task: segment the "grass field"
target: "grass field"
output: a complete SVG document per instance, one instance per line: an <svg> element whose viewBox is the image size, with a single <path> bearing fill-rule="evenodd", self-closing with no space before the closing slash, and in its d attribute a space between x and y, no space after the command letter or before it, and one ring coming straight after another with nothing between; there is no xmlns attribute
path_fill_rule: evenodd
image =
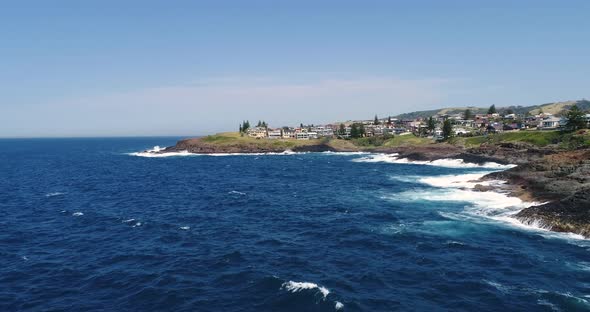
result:
<svg viewBox="0 0 590 312"><path fill-rule="evenodd" d="M217 145L228 145L251 146L255 145L261 147L282 147L288 149L300 146L306 146L324 144L328 145L340 150L346 150L369 149L380 147L392 147L429 144L433 142L432 139L417 137L411 134L407 135L395 136L389 139L385 139L381 137L363 138L347 140L337 139L330 139L326 138L306 140L282 139L258 139L246 136L243 136L236 132L227 132L204 137L200 140L204 142Z"/></svg>
<svg viewBox="0 0 590 312"><path fill-rule="evenodd" d="M590 146L590 133L568 133L557 131L542 131L532 130L530 131L525 131L509 132L466 138L456 138L454 143L459 144L463 144L467 147L473 147L478 146L484 143L496 144L504 142L525 142L540 147L544 147L550 145L558 145L563 148L576 148L582 146Z"/></svg>
<svg viewBox="0 0 590 312"><path fill-rule="evenodd" d="M347 140L322 138L322 139L301 140L287 139L259 139L243 136L236 132L226 132L201 138L203 142L218 145L229 145L245 147L250 147L254 146L263 148L268 147L276 148L291 149L302 146L308 146L325 144L339 150L370 150L376 148L381 148L407 146L418 146L422 145L433 144L433 140L429 138L417 137L411 134L405 135L398 135L387 139L380 137L363 138ZM453 138L449 143L468 147L477 147L484 143L493 144L497 144L505 142L522 142L541 147L552 145L566 149L573 149L581 147L590 147L590 131L583 131L575 133L566 133L558 131L542 131L532 130L530 131L523 131L507 132L482 136L464 138L458 137Z"/></svg>

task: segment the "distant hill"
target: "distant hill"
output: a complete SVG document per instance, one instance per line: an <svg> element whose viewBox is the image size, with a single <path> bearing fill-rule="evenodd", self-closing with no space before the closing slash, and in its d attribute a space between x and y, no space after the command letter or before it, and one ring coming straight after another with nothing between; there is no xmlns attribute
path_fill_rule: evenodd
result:
<svg viewBox="0 0 590 312"><path fill-rule="evenodd" d="M517 114L537 114L541 112L550 113L556 115L564 114L569 108L575 104L583 111L587 111L590 110L590 101L584 99L584 100L547 103L539 105L527 106L519 106L497 107L496 108L499 113L504 113L510 110ZM394 116L399 119L407 119L426 118L438 114L440 115L447 114L451 115L456 114L462 114L466 109L470 109L473 114L483 114L487 112L488 107L452 107L450 108L446 108L406 113Z"/></svg>

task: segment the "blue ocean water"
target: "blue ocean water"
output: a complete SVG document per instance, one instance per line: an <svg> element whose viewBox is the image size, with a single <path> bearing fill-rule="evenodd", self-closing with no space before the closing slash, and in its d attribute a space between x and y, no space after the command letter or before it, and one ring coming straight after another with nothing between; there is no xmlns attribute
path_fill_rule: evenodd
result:
<svg viewBox="0 0 590 312"><path fill-rule="evenodd" d="M0 311L421 311L582 311L590 309L590 242L576 237L521 227L510 222L509 214L525 204L500 194L477 193L465 188L469 179L494 169L466 165L452 166L393 163L368 155L318 153L283 155L199 156L151 158L129 154L155 146L173 145L177 138L124 138L116 139L56 139L0 140Z"/></svg>

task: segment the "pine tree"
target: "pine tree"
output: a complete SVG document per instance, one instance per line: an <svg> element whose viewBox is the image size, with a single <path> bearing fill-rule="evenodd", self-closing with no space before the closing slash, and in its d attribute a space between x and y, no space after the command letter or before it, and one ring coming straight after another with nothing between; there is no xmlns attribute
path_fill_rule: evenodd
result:
<svg viewBox="0 0 590 312"><path fill-rule="evenodd" d="M488 114L493 114L497 113L496 109L495 104L492 104L489 108L488 110Z"/></svg>
<svg viewBox="0 0 590 312"><path fill-rule="evenodd" d="M361 123L359 127L359 137L364 137L366 133L365 130L364 124Z"/></svg>
<svg viewBox="0 0 590 312"><path fill-rule="evenodd" d="M351 125L351 129L350 134L351 138L358 138L359 136L359 130L356 123L354 123Z"/></svg>
<svg viewBox="0 0 590 312"><path fill-rule="evenodd" d="M390 125L392 124L391 116L389 116L388 119L387 124Z"/></svg>
<svg viewBox="0 0 590 312"><path fill-rule="evenodd" d="M239 126L239 133L243 133L243 128L241 123Z"/></svg>
<svg viewBox="0 0 590 312"><path fill-rule="evenodd" d="M345 135L346 133L346 129L344 124L340 124L338 132L339 135Z"/></svg>
<svg viewBox="0 0 590 312"><path fill-rule="evenodd" d="M379 119L377 115L375 115L374 120L374 125L379 125L380 123Z"/></svg>
<svg viewBox="0 0 590 312"><path fill-rule="evenodd" d="M435 128L436 128L436 124L432 116L430 116L427 123L427 128L430 132L434 132Z"/></svg>
<svg viewBox="0 0 590 312"><path fill-rule="evenodd" d="M452 138L452 125L450 120L448 119L446 119L443 124L443 130L442 128L443 134L443 136L444 140L448 140L451 136Z"/></svg>
<svg viewBox="0 0 590 312"><path fill-rule="evenodd" d="M573 105L567 113L566 115L567 121L566 128L571 131L575 131L586 127L586 122L584 116L584 115L577 105Z"/></svg>
<svg viewBox="0 0 590 312"><path fill-rule="evenodd" d="M464 113L464 120L469 120L473 118L473 115L470 109L466 109Z"/></svg>

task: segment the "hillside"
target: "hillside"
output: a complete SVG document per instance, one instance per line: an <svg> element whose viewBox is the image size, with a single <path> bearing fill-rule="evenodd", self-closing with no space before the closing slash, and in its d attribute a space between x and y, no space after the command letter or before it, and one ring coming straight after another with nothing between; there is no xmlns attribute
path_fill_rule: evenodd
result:
<svg viewBox="0 0 590 312"><path fill-rule="evenodd" d="M517 114L537 114L541 112L550 113L556 115L561 114L575 104L582 110L585 111L590 110L590 101L583 99L585 100L556 102L529 106L517 106L497 107L497 112L504 112L510 110ZM466 109L470 109L473 114L482 114L487 112L488 107L477 107L472 106L468 107L454 107L431 110L419 111L401 114L394 117L401 119L409 119L424 118L439 114L439 115L446 114L450 115L463 113Z"/></svg>

